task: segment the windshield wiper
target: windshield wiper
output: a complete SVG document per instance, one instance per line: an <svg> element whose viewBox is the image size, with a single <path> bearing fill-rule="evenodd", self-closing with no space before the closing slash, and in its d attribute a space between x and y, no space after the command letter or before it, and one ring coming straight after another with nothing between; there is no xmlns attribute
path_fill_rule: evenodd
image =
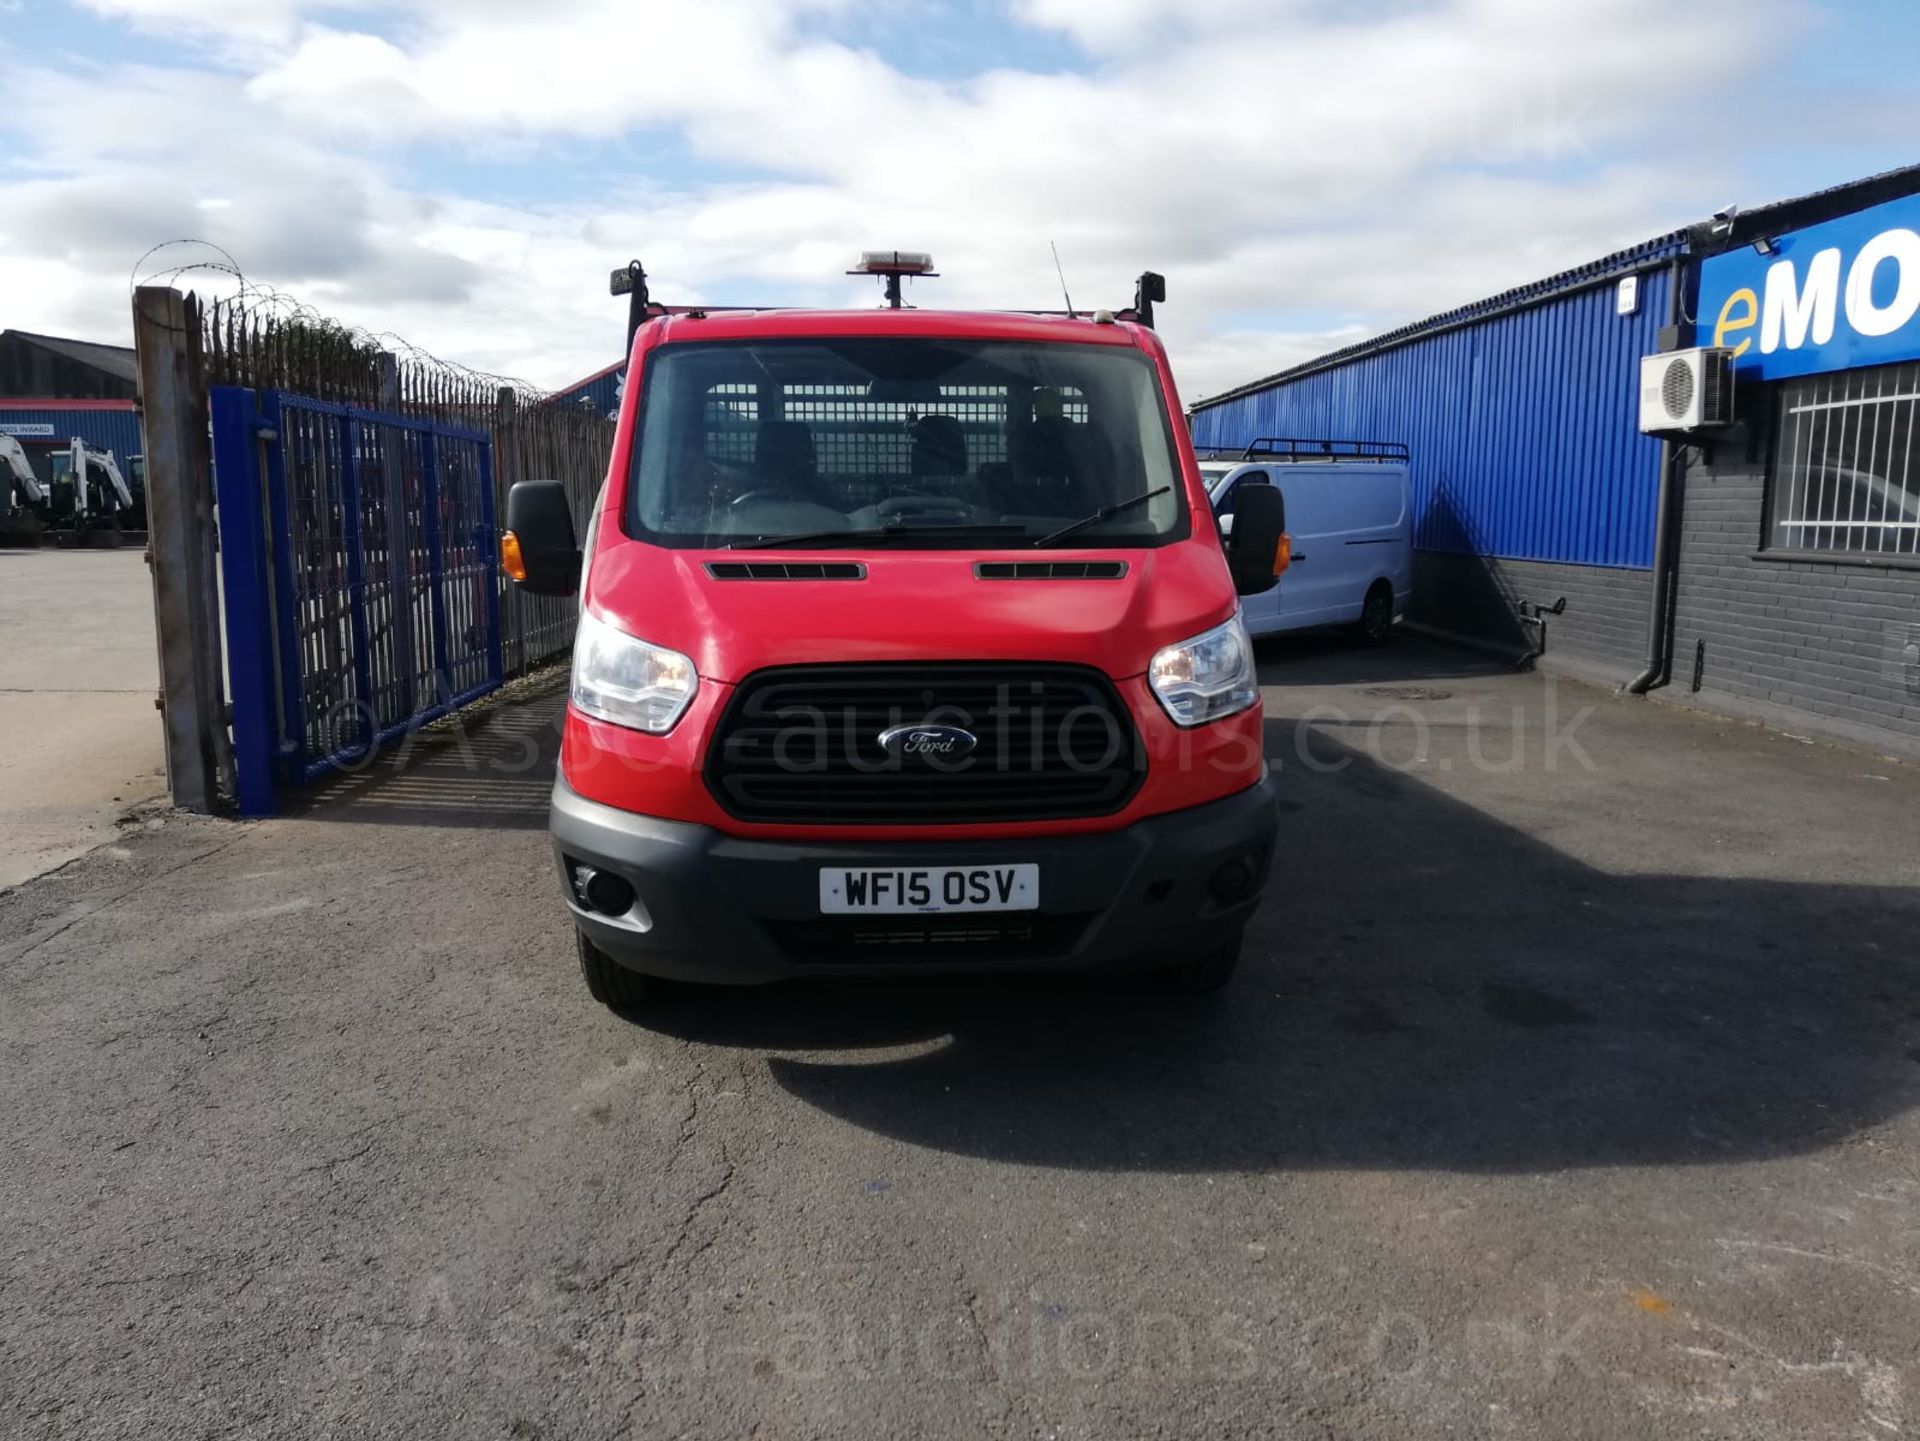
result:
<svg viewBox="0 0 1920 1441"><path fill-rule="evenodd" d="M1103 507L1094 513L1033 541L1034 548L1043 547L1144 504L1172 491L1172 485L1165 485L1160 487Z"/></svg>
<svg viewBox="0 0 1920 1441"><path fill-rule="evenodd" d="M1026 527L1018 524L907 524L857 529L824 530L756 538L744 538L728 542L725 549L752 549L821 544L884 542L902 538L922 539L934 536L962 535L971 536L1026 534Z"/></svg>

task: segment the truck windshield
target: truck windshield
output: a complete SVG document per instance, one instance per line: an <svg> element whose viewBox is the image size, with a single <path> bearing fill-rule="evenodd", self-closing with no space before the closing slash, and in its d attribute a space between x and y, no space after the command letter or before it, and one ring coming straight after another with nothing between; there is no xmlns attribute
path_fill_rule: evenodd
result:
<svg viewBox="0 0 1920 1441"><path fill-rule="evenodd" d="M648 356L626 507L629 534L666 546L739 548L784 537L830 547L888 531L890 549L1031 545L1113 506L1153 492L1151 498L1047 541L1058 547L1155 545L1187 534L1187 517L1171 431L1155 369L1141 352L1116 346L925 339L849 339L669 344Z"/></svg>

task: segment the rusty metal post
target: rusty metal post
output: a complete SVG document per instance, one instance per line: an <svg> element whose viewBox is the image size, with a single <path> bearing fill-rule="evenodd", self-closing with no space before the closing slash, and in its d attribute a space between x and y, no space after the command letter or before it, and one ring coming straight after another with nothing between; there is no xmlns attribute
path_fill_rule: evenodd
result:
<svg viewBox="0 0 1920 1441"><path fill-rule="evenodd" d="M139 287L134 294L133 313L144 435L149 534L148 556L154 593L167 776L173 804L186 809L211 813L232 789L231 744L226 732L207 396L199 356L199 307L169 287Z"/></svg>
<svg viewBox="0 0 1920 1441"><path fill-rule="evenodd" d="M491 474L494 491L494 513L504 527L507 495L515 481L524 480L521 419L518 394L511 385L496 388L491 432L493 437ZM497 604L502 621L502 659L506 674L516 674L525 667L530 619L530 600L513 586L503 584L496 565L492 582L499 597Z"/></svg>
<svg viewBox="0 0 1920 1441"><path fill-rule="evenodd" d="M401 409L401 392L397 357L393 353L382 351L375 356L378 397L376 409L391 414L398 414Z"/></svg>

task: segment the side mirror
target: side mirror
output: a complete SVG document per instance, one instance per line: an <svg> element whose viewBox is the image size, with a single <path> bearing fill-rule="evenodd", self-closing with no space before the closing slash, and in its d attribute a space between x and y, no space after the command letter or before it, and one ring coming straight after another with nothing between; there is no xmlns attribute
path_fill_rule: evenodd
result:
<svg viewBox="0 0 1920 1441"><path fill-rule="evenodd" d="M571 502L561 482L550 480L532 480L515 483L508 492L505 530L500 538L502 569L521 590L537 595L572 596L578 588L582 557L574 531Z"/></svg>
<svg viewBox="0 0 1920 1441"><path fill-rule="evenodd" d="M1234 523L1225 543L1229 567L1237 593L1244 596L1264 593L1273 587L1284 565L1282 550L1285 537L1285 499L1264 472L1250 472L1239 477L1235 490Z"/></svg>

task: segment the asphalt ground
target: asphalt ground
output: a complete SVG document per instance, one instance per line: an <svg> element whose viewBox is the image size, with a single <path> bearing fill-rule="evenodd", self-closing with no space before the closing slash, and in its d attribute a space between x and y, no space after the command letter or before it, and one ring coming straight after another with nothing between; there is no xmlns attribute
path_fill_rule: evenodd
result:
<svg viewBox="0 0 1920 1441"><path fill-rule="evenodd" d="M1279 872L1231 991L1176 1001L1137 981L876 983L694 993L631 1020L593 1006L580 983L541 828L559 694L551 683L333 787L300 813L257 824L170 817L0 898L0 1437L140 1437L1195 1436L1884 1437L1920 1428L1920 772L1403 643L1376 654L1308 638L1265 648L1270 749L1284 795Z"/></svg>

